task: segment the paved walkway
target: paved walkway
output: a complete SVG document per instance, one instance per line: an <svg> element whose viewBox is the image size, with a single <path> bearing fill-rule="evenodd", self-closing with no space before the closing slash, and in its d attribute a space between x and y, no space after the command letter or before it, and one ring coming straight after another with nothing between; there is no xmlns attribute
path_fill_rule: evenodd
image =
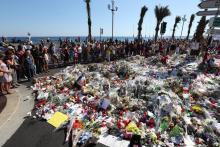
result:
<svg viewBox="0 0 220 147"><path fill-rule="evenodd" d="M6 96L0 96L0 115L1 113L5 107L7 103L7 99Z"/></svg>
<svg viewBox="0 0 220 147"><path fill-rule="evenodd" d="M15 133L25 120L26 116L28 116L27 113L31 111L33 109L34 103L34 99L31 95L32 90L29 88L32 84L29 82L25 82L27 83L23 83L19 88L15 89L13 94L9 95L7 95L7 99L5 96L4 100L5 99L2 103L6 103L7 102L6 106L0 114L0 146L7 142L8 139ZM64 68L60 68L56 69L51 69L49 73L44 73L38 76L54 75L52 74L54 74L63 69Z"/></svg>
<svg viewBox="0 0 220 147"><path fill-rule="evenodd" d="M7 104L5 108L0 115L0 146L3 147L60 147L70 147L72 143L64 143L65 137L65 131L60 131L54 132L54 128L46 122L37 120L30 117L26 117L28 112L32 110L34 104L34 100L31 94L31 90L27 88L32 83L25 83L17 89L14 94L7 96ZM90 144L90 146L99 147L107 147L103 143L111 146L116 145L117 140L112 140L111 136L110 138L101 141L97 144ZM48 73L40 75L41 76L48 75L52 75L62 69L54 69ZM118 146L119 142L123 147L128 145L122 145L123 141L118 141Z"/></svg>
<svg viewBox="0 0 220 147"><path fill-rule="evenodd" d="M11 95L7 95L7 104L6 106L0 115L0 146L2 146L16 131L23 122L29 111L33 108L34 100L34 99L30 97L31 91L26 88L26 85L22 85L17 89L14 90L16 91L12 94Z"/></svg>

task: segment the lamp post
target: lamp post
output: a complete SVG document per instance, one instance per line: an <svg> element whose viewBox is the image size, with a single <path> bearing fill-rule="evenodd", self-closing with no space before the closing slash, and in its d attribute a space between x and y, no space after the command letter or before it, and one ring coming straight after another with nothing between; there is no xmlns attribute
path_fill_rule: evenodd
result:
<svg viewBox="0 0 220 147"><path fill-rule="evenodd" d="M184 15L184 17L182 19L183 22L182 27L180 38L181 40L183 29L185 22L186 20L187 22L186 15Z"/></svg>
<svg viewBox="0 0 220 147"><path fill-rule="evenodd" d="M100 40L101 42L101 37L103 34L103 28L100 28Z"/></svg>
<svg viewBox="0 0 220 147"><path fill-rule="evenodd" d="M112 11L112 40L113 42L114 30L114 15L115 11L119 10L118 9L118 8L119 7L115 6L115 2L116 1L112 0L112 5L109 4L108 7L108 9Z"/></svg>

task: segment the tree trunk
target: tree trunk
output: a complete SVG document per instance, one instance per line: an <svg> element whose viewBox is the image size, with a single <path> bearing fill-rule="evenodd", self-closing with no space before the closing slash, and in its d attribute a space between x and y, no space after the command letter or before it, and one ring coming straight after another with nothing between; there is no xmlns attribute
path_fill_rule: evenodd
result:
<svg viewBox="0 0 220 147"><path fill-rule="evenodd" d="M196 39L197 42L199 42L204 39L203 34L205 30L206 24L207 26L206 16L202 16L197 26L197 28L193 38Z"/></svg>
<svg viewBox="0 0 220 147"><path fill-rule="evenodd" d="M174 25L172 36L172 39L176 38L174 37L176 26Z"/></svg>
<svg viewBox="0 0 220 147"><path fill-rule="evenodd" d="M88 34L88 38L91 43L92 38L91 31L91 19L89 17L88 22L88 30L89 30Z"/></svg>
<svg viewBox="0 0 220 147"><path fill-rule="evenodd" d="M142 28L139 28L138 31L138 41L142 40L141 39L141 34Z"/></svg>
<svg viewBox="0 0 220 147"><path fill-rule="evenodd" d="M158 35L159 30L160 22L157 22L157 24L155 30L155 41L157 41Z"/></svg>
<svg viewBox="0 0 220 147"><path fill-rule="evenodd" d="M190 30L189 28L186 39L187 41L189 38Z"/></svg>
<svg viewBox="0 0 220 147"><path fill-rule="evenodd" d="M187 35L186 40L190 39L189 38L190 33L191 29L191 26L190 28L189 26Z"/></svg>
<svg viewBox="0 0 220 147"><path fill-rule="evenodd" d="M86 2L87 8L88 22L88 40L91 41L92 40L91 29L91 23L92 25L91 20L91 16L90 3L88 2Z"/></svg>
<svg viewBox="0 0 220 147"><path fill-rule="evenodd" d="M191 30L192 24L191 24L188 29L186 40L190 39L189 38L189 37Z"/></svg>

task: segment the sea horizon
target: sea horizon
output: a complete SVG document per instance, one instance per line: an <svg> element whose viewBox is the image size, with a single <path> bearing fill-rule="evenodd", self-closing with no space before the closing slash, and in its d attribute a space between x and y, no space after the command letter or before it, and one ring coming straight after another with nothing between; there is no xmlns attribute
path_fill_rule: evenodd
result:
<svg viewBox="0 0 220 147"><path fill-rule="evenodd" d="M62 40L67 39L73 41L81 39L79 40L81 41L85 41L87 37L88 36L31 36L31 39L33 43L38 43L42 40L46 40L49 39L51 41L58 41L60 39ZM138 37L136 36L114 36L114 40L116 39L120 41L126 41L124 40L133 41ZM28 36L18 36L16 37L6 37L9 41L13 41L15 39L17 41L24 41L28 39ZM107 40L111 39L111 36L101 36L101 40L104 41L102 40ZM155 38L153 37L155 36L145 36L141 38L145 40L151 39ZM96 40L100 40L100 36L93 36L92 38ZM169 39L172 37L170 36L162 36L163 39ZM181 36L177 36L174 38L179 39L180 39L180 37ZM182 36L181 38L184 39L186 38L186 36ZM188 37L191 38L192 38L192 36Z"/></svg>

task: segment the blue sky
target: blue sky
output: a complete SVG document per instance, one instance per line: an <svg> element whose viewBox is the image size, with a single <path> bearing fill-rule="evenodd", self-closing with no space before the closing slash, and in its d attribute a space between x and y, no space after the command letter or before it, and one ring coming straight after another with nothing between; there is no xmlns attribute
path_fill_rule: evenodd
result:
<svg viewBox="0 0 220 147"><path fill-rule="evenodd" d="M0 0L0 35L9 36L25 36L29 31L34 36L87 36L87 19L86 6L84 0ZM197 6L200 0L116 0L116 4L119 8L115 15L115 36L132 36L133 34L137 35L137 25L139 18L141 7L145 4L149 9L145 16L142 35L153 36L156 22L154 11L155 5L169 5L172 15L164 20L168 22L166 36L173 34L172 33L172 29L176 15L182 16L186 13L187 19L183 32L184 37L185 36L188 28L189 19L191 14L195 13L200 10ZM107 8L107 6L112 0L91 0L92 29L92 35L98 36L100 27L104 28L104 36L111 36L111 12ZM194 33L197 23L200 18L197 15L192 28L191 35ZM180 35L182 23L178 25L176 33L177 37Z"/></svg>

